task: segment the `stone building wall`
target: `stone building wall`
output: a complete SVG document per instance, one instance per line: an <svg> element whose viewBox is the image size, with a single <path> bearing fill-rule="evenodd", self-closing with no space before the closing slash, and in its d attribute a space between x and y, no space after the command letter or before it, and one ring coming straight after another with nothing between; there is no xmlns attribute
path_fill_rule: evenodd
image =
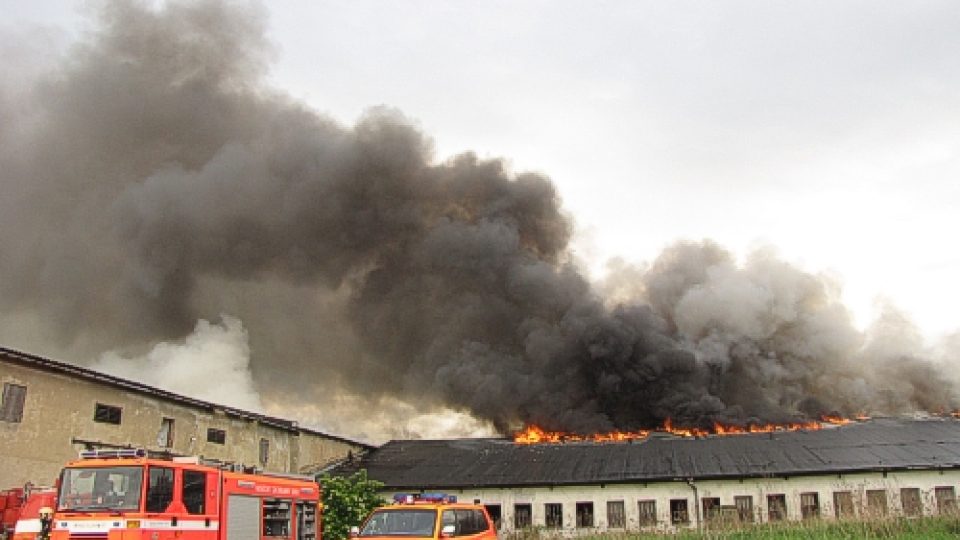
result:
<svg viewBox="0 0 960 540"><path fill-rule="evenodd" d="M0 349L0 392L5 390L9 399L26 388L19 420L11 415L11 402L6 404L7 418L0 414L0 488L17 486L29 481L39 485L51 485L65 462L77 458L80 451L86 448L133 447L182 455L195 455L262 468L267 471L286 473L311 473L320 464L363 453L369 446L353 441L298 427L292 422L202 402L137 385L130 387L117 386L117 379L79 368L73 373L61 370L62 364L31 357L26 364ZM120 409L119 423L103 422L103 413L107 407ZM100 406L101 422L94 419ZM172 426L172 436L165 435Z"/></svg>

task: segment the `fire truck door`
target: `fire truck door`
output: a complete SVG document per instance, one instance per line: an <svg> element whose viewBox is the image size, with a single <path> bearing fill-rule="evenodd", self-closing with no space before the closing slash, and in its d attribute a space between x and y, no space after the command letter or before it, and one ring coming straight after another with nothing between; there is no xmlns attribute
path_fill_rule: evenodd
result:
<svg viewBox="0 0 960 540"><path fill-rule="evenodd" d="M261 510L259 498L240 495L230 495L228 500L227 513L227 527L226 540L260 540L260 524Z"/></svg>

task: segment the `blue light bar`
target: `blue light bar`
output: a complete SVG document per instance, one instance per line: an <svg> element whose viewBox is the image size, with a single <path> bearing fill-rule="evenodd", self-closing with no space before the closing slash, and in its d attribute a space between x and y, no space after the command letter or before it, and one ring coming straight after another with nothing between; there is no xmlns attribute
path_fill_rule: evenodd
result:
<svg viewBox="0 0 960 540"><path fill-rule="evenodd" d="M413 504L418 502L425 503L457 503L457 496L443 493L424 493L420 494L402 493L398 493L393 495L393 500L395 504Z"/></svg>
<svg viewBox="0 0 960 540"><path fill-rule="evenodd" d="M80 451L80 459L109 459L132 458L142 458L147 456L146 449L123 448L125 449L101 449Z"/></svg>
<svg viewBox="0 0 960 540"><path fill-rule="evenodd" d="M420 500L431 502L444 503L453 503L457 502L457 497L454 495L450 495L443 493L424 493L419 496Z"/></svg>

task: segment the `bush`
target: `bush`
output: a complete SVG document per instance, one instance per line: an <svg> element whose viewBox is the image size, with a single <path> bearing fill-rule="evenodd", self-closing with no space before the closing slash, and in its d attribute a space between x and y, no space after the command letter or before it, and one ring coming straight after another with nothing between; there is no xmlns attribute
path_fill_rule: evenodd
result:
<svg viewBox="0 0 960 540"><path fill-rule="evenodd" d="M323 512L322 516L324 540L343 540L349 537L349 531L352 526L359 526L363 519L375 508L383 505L386 501L378 495L378 491L383 487L383 483L368 479L365 469L360 471L348 477L340 477L324 474L321 478Z"/></svg>

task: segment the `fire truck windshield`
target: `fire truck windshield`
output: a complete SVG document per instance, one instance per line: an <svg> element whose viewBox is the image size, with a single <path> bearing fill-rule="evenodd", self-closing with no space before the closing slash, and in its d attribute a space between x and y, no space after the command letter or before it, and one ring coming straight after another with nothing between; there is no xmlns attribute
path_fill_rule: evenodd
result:
<svg viewBox="0 0 960 540"><path fill-rule="evenodd" d="M89 511L106 510L111 511L138 510L140 507L143 467L82 467L65 469L62 475L58 507L59 511Z"/></svg>
<svg viewBox="0 0 960 540"><path fill-rule="evenodd" d="M430 509L391 509L376 510L364 525L359 534L360 537L373 536L402 536L433 537L436 523L437 511Z"/></svg>

